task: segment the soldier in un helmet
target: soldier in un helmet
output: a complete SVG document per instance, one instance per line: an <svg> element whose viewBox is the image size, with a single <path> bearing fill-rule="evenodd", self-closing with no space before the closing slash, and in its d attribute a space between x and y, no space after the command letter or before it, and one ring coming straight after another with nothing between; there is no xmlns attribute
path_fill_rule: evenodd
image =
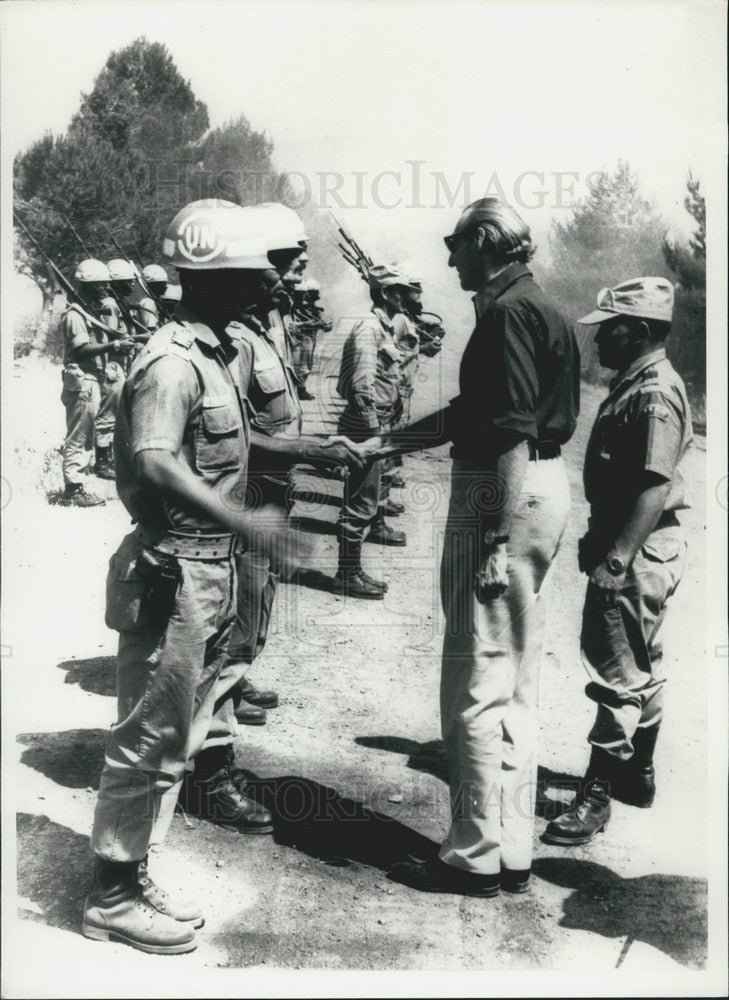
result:
<svg viewBox="0 0 729 1000"><path fill-rule="evenodd" d="M106 624L118 632L118 720L109 733L91 839L96 861L94 881L84 909L83 934L95 940L118 941L150 953L177 954L195 949L195 932L204 922L197 904L174 901L153 881L147 862L149 846L164 839L185 773L192 768L203 813L243 833L271 832L272 815L244 796L231 749L235 722L218 713L213 724L216 684L233 622L235 583L234 553L238 541L276 556L282 564L301 555L298 538L274 510L247 512L243 506L249 442L248 408L238 377L237 334L230 324L258 301L262 293L262 272L270 266L264 241L241 208L224 201L208 200L189 204L172 221L163 244L165 261L179 269L183 297L174 319L155 333L134 363L122 391L115 438L118 493L136 525L111 559L107 583Z"/></svg>
<svg viewBox="0 0 729 1000"><path fill-rule="evenodd" d="M269 261L277 266L266 274L266 298L258 310L249 312L238 328L241 375L251 412L251 459L249 471L249 503L254 507L271 504L287 517L292 505L290 469L296 463L335 465L349 465L351 457L346 448L324 449L318 439L302 435L301 409L283 321L277 306L281 305L281 272L287 273L300 250L306 233L296 213L282 205L267 204L244 209L255 225L263 227ZM264 552L242 551L238 557L238 590L236 620L229 643L227 663L219 681L218 700L226 694L233 699L237 721L247 725L261 725L266 723L266 710L278 706L278 692L258 689L249 678L251 666L264 648L279 577L278 569Z"/></svg>
<svg viewBox="0 0 729 1000"><path fill-rule="evenodd" d="M149 264L142 269L142 278L151 295L144 295L137 305L137 315L140 321L151 334L160 326L160 310L159 305L160 301L166 294L168 286L168 277L164 268L157 264Z"/></svg>
<svg viewBox="0 0 729 1000"><path fill-rule="evenodd" d="M94 474L100 478L114 480L113 439L119 400L125 376L136 349L133 345L130 351L116 360L108 360L100 386L101 394L100 404L96 422ZM133 265L125 259L117 258L108 262L107 267L110 279L109 285L112 293L104 297L102 305L105 320L122 337L130 339L136 344L136 330L130 321L131 317L127 301L132 291L135 275Z"/></svg>
<svg viewBox="0 0 729 1000"><path fill-rule="evenodd" d="M63 314L61 325L64 348L64 362L62 399L66 412L66 436L62 449L62 464L64 487L61 504L86 507L103 504L106 500L86 487L84 478L94 462L96 425L107 366L112 369L116 358L123 358L133 347L132 341L109 322L110 318L103 305L109 290L110 275L106 265L96 259L87 259L80 262L75 273L75 279L87 309L76 303L71 303Z"/></svg>

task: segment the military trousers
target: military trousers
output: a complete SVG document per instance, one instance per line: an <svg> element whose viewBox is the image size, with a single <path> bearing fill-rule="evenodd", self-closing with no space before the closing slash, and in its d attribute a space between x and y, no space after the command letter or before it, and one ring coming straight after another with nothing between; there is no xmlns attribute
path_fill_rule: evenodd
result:
<svg viewBox="0 0 729 1000"><path fill-rule="evenodd" d="M343 499L337 526L340 543L350 547L361 545L384 500L382 478L385 463L382 459L371 463L363 469L352 466L348 478L344 481ZM359 423L345 409L339 424L338 433L347 435L353 442L362 442L389 429L389 424L382 424L379 430L374 430Z"/></svg>
<svg viewBox="0 0 729 1000"><path fill-rule="evenodd" d="M117 666L118 720L108 735L91 840L93 851L109 860L132 861L144 858L151 843L159 843L164 837L173 812L182 779L205 740L215 705L217 680L223 664L235 608L235 574L232 536L195 536L194 547L180 540L175 557L181 569L181 582L170 614L162 623L145 599L149 581L142 569L144 545L139 530L127 536L111 560L107 581L106 624L120 633ZM152 555L169 554L171 550L164 540ZM232 742L236 720L230 718L227 743Z"/></svg>
<svg viewBox="0 0 729 1000"><path fill-rule="evenodd" d="M239 547L236 557L236 592L235 615L228 642L225 661L217 682L215 708L204 747L205 749L228 742L231 718L241 699L240 686L247 677L250 668L263 649L267 639L271 616L280 576L267 555ZM249 475L249 508L271 505L288 514L291 508L289 480L278 482L263 476Z"/></svg>
<svg viewBox="0 0 729 1000"><path fill-rule="evenodd" d="M302 334L299 339L294 345L292 349L292 364L297 381L303 386L312 371L315 347L315 334Z"/></svg>
<svg viewBox="0 0 729 1000"><path fill-rule="evenodd" d="M596 587L588 584L583 612L581 643L583 661L590 679L586 687L586 695L597 704L596 720L588 737L591 744L623 760L631 758L633 751L632 740L637 729L659 725L662 718L665 677L662 666L662 632L668 605L680 582L685 564L686 545L681 527L677 524L670 524L653 532L639 550L627 571L624 584L613 602L607 604L603 595Z"/></svg>
<svg viewBox="0 0 729 1000"><path fill-rule="evenodd" d="M66 421L66 436L61 450L63 479L66 486L75 486L83 483L83 477L93 462L94 454L95 424L100 402L100 389L97 377L93 374L85 373L74 363L65 368L62 375L63 384L61 399L65 409Z"/></svg>
<svg viewBox="0 0 729 1000"><path fill-rule="evenodd" d="M96 426L95 441L96 447L105 449L113 445L113 440L117 414L125 378L123 369L118 362L108 362L100 388L100 403L96 419Z"/></svg>
<svg viewBox="0 0 729 1000"><path fill-rule="evenodd" d="M539 676L545 629L548 582L570 507L569 486L561 457L529 462L512 520L508 544L508 586L504 594L487 603L480 603L474 592L474 575L483 555L483 515L500 506L498 478L469 461L455 460L441 571L441 590L445 619L441 682L441 720L450 786L452 822L439 857L454 867L480 874L497 874L501 868L528 869L531 863L537 763Z"/></svg>

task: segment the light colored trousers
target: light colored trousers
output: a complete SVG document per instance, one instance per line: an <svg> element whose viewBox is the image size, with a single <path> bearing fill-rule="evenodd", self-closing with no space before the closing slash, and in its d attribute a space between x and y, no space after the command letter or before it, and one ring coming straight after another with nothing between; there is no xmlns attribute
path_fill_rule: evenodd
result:
<svg viewBox="0 0 729 1000"><path fill-rule="evenodd" d="M439 855L445 863L479 874L497 874L501 868L526 869L531 865L537 762L539 675L546 616L546 591L550 572L566 523L570 505L569 487L562 458L529 462L510 528L508 586L504 594L487 604L480 604L473 591L474 575L482 555L483 515L496 510L502 500L497 476L461 459L454 461L450 504L441 569L441 592L446 619L441 681L441 719L449 775L452 823Z"/></svg>
<svg viewBox="0 0 729 1000"><path fill-rule="evenodd" d="M61 400L66 410L66 436L61 450L64 485L75 486L84 483L83 477L93 461L94 449L95 423L100 404L100 389L98 379L95 375L83 373L77 365L70 365L63 371L63 386Z"/></svg>
<svg viewBox="0 0 729 1000"><path fill-rule="evenodd" d="M151 621L144 604L146 581L139 568L142 545L136 532L127 536L111 560L107 582L106 624L120 633L117 666L118 719L108 734L91 839L94 852L111 861L135 861L144 858L151 843L161 844L170 824L184 774L204 744L216 706L216 683L223 664L234 615L235 574L233 552L219 554L229 543L217 541L217 536L195 537L189 547L201 550L192 558L179 554L183 580L167 623ZM236 719L229 717L227 738L222 739L222 719L219 743L232 743Z"/></svg>

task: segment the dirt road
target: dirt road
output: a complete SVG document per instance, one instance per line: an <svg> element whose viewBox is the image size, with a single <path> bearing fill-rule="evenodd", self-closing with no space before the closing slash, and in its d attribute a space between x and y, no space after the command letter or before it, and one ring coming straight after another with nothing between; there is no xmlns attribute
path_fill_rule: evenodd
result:
<svg viewBox="0 0 729 1000"><path fill-rule="evenodd" d="M585 767L592 710L583 693L585 679L577 648L584 579L576 574L576 543L587 517L580 484L581 458L600 391L586 388L579 431L566 452L574 502L568 534L557 568L542 681L540 782L534 886L527 896L484 900L421 894L387 881L387 867L404 853L441 840L448 822L437 706L441 617L437 596L437 554L445 511L449 462L445 451L405 460L407 514L397 520L410 541L401 551L367 546L367 566L391 583L383 603L341 600L325 589L335 567L334 506L298 506L296 512L320 540L316 568L281 589L268 646L255 668L254 681L280 691L281 703L264 728L241 728L236 747L239 763L261 779L260 792L287 814L272 838L250 838L178 814L155 870L160 880L198 897L208 918L196 952L174 960L142 955L120 946L91 943L78 933L91 867L88 842L106 728L114 719L114 635L102 624L105 565L129 524L119 500L85 511L48 506L37 483L52 485L55 457L43 472L43 455L61 440L58 369L29 363L17 369L11 411L17 415L16 474L7 494L13 523L6 537L6 588L4 645L5 706L15 727L19 928L7 928L26 977L53 996L53 968L83 969L89 995L108 995L135 976L148 983L174 966L192 977L205 968L558 970L579 971L698 969L706 960L706 692L703 643L705 466L702 439L691 455L692 510L685 513L690 545L687 570L668 620L666 720L657 756L659 791L653 810L638 810L616 803L610 827L590 845L567 851L540 842L544 825ZM676 817L694 816L691 841L677 836Z"/></svg>

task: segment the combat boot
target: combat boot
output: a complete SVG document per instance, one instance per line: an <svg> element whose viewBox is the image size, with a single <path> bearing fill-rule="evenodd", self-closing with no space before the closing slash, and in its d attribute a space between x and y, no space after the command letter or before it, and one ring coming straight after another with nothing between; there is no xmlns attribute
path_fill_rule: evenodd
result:
<svg viewBox="0 0 729 1000"><path fill-rule="evenodd" d="M387 586L379 583L364 573L361 564L361 543L339 535L339 567L333 583L333 589L334 593L361 599L382 600Z"/></svg>
<svg viewBox="0 0 729 1000"><path fill-rule="evenodd" d="M611 791L614 784L615 771L620 762L601 748L593 747L589 764L581 788L569 809L548 824L544 837L547 842L567 846L576 846L589 842L595 834L604 830L611 816Z"/></svg>
<svg viewBox="0 0 729 1000"><path fill-rule="evenodd" d="M92 507L106 504L106 499L95 493L86 489L83 484L67 484L58 504L65 506Z"/></svg>
<svg viewBox="0 0 729 1000"><path fill-rule="evenodd" d="M372 579L365 576L360 569L339 569L334 579L333 588L334 593L360 599L380 600L384 599L385 590Z"/></svg>
<svg viewBox="0 0 729 1000"><path fill-rule="evenodd" d="M307 390L305 386L299 385L297 388L297 394L299 399L306 401L314 400L316 397Z"/></svg>
<svg viewBox="0 0 729 1000"><path fill-rule="evenodd" d="M183 785L184 799L186 811L195 813L220 825L234 828L242 834L259 835L273 833L273 817L271 813L245 794L245 777L235 767L232 747L216 747L201 752L196 759L194 776L188 777Z"/></svg>
<svg viewBox="0 0 729 1000"><path fill-rule="evenodd" d="M115 480L115 472L112 446L106 447L96 447L96 459L94 469L94 474L99 478L110 480Z"/></svg>
<svg viewBox="0 0 729 1000"><path fill-rule="evenodd" d="M138 879L139 862L115 862L96 856L94 881L85 903L82 927L83 935L93 940L122 942L150 954L183 954L196 949L195 931L191 921L182 922L159 910L146 899Z"/></svg>
<svg viewBox="0 0 729 1000"><path fill-rule="evenodd" d="M234 711L237 722L242 725L261 726L266 724L267 720L266 710L250 704L242 700Z"/></svg>
<svg viewBox="0 0 729 1000"><path fill-rule="evenodd" d="M627 804L642 808L650 808L654 801L656 792L653 759L659 728L657 724L646 728L637 728L633 738L633 756L622 764L620 777L613 792L614 797Z"/></svg>
<svg viewBox="0 0 729 1000"><path fill-rule="evenodd" d="M260 689L256 688L247 678L243 678L238 685L238 691L242 699L252 705L265 709L272 709L278 707L279 703L279 697L276 691Z"/></svg>
<svg viewBox="0 0 729 1000"><path fill-rule="evenodd" d="M148 867L148 857L138 863L137 877L144 899L159 912L168 916L179 922L191 924L195 930L203 927L205 922L199 907L191 901L175 900L163 889L156 884L149 874Z"/></svg>
<svg viewBox="0 0 729 1000"><path fill-rule="evenodd" d="M366 539L367 542L376 543L393 546L405 546L407 542L405 531L392 529L385 521L383 516L378 516L373 523L370 531Z"/></svg>
<svg viewBox="0 0 729 1000"><path fill-rule="evenodd" d="M404 488L406 484L405 480L403 478L399 473L396 472L391 475L390 484L392 488Z"/></svg>
<svg viewBox="0 0 729 1000"><path fill-rule="evenodd" d="M405 508L404 504L388 499L384 506L384 514L387 516L399 516L405 512Z"/></svg>

